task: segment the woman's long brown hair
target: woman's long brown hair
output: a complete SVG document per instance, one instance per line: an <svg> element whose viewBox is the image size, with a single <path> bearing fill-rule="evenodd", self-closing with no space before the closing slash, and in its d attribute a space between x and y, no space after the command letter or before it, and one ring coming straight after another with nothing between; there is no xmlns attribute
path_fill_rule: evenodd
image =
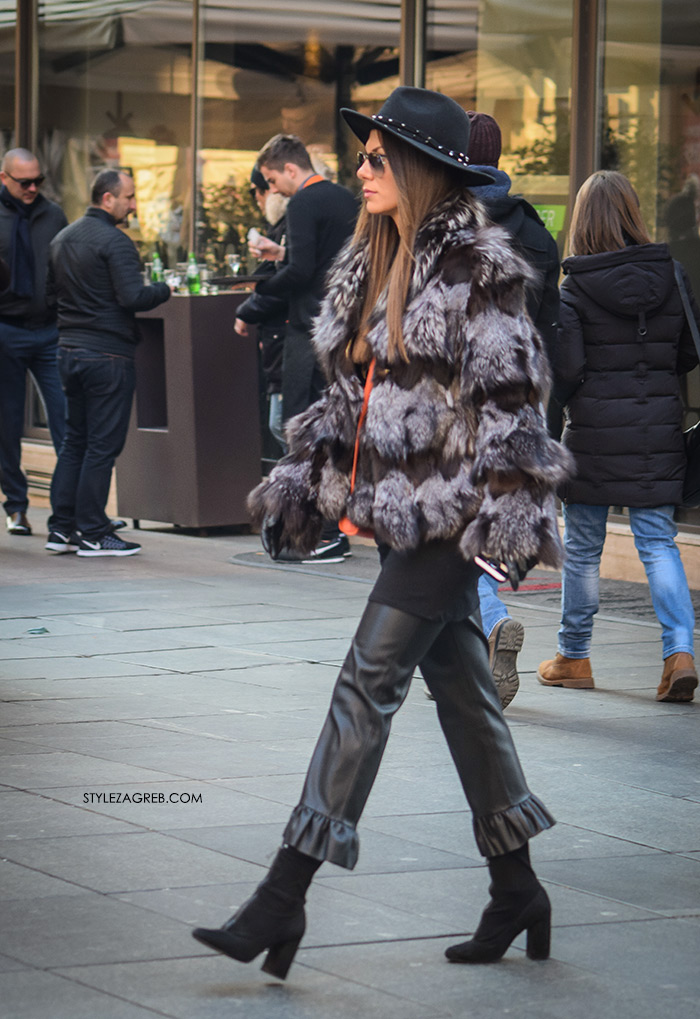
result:
<svg viewBox="0 0 700 1019"><path fill-rule="evenodd" d="M383 147L388 159L398 190L398 231L393 219L386 215L369 214L365 207L360 214L354 236L356 242L368 241L370 269L360 322L353 352L354 361L365 360L369 350L366 340L371 314L382 292L387 288L388 353L390 362L408 359L403 337L402 322L415 261L413 251L417 231L431 210L452 192L464 189L459 173L389 134L380 132Z"/></svg>
<svg viewBox="0 0 700 1019"><path fill-rule="evenodd" d="M569 250L572 255L587 255L623 249L631 242L638 244L650 243L651 239L641 213L638 195L627 177L616 171L601 170L594 173L584 182L577 195L573 211L570 229Z"/></svg>

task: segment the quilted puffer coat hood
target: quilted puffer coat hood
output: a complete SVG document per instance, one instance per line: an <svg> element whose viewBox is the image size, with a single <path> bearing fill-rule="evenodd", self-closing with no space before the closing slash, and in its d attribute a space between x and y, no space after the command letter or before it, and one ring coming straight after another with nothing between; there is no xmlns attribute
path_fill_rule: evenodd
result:
<svg viewBox="0 0 700 1019"><path fill-rule="evenodd" d="M667 244L646 244L631 246L621 250L593 255L568 257L563 263L563 273L574 277L582 293L612 314L627 317L637 317L639 313L652 314L667 302L674 285L673 264Z"/></svg>

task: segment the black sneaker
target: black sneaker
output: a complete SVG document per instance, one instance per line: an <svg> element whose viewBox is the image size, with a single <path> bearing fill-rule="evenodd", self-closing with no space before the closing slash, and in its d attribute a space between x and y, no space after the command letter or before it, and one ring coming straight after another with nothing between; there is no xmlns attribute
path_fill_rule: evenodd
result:
<svg viewBox="0 0 700 1019"><path fill-rule="evenodd" d="M274 562L287 563L295 563L300 564L304 562L304 558L302 554L292 549L283 549L274 560Z"/></svg>
<svg viewBox="0 0 700 1019"><path fill-rule="evenodd" d="M78 552L81 537L74 531L69 535L56 530L49 531L48 539L45 545L45 549L53 552L60 553Z"/></svg>
<svg viewBox="0 0 700 1019"><path fill-rule="evenodd" d="M308 557L301 560L305 564L328 563L342 563L344 559L352 555L349 541L346 535L340 533L337 538L322 540L317 548L310 553Z"/></svg>
<svg viewBox="0 0 700 1019"><path fill-rule="evenodd" d="M141 552L140 544L125 541L113 533L109 532L96 541L81 538L77 554L81 557L116 556L128 556Z"/></svg>

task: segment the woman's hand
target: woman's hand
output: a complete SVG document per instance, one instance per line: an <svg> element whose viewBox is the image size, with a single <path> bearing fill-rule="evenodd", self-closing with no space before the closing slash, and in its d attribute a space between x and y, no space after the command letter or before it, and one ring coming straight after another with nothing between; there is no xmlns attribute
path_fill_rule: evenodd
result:
<svg viewBox="0 0 700 1019"><path fill-rule="evenodd" d="M507 560L504 564L507 570L509 581L513 590L517 591L520 583L525 577L534 567L537 563L537 559L532 557L527 559Z"/></svg>
<svg viewBox="0 0 700 1019"><path fill-rule="evenodd" d="M263 520L261 528L261 541L264 549L268 554L272 560L276 560L279 556L282 549L281 544L281 540L283 529L283 521L281 517L271 515L267 515Z"/></svg>

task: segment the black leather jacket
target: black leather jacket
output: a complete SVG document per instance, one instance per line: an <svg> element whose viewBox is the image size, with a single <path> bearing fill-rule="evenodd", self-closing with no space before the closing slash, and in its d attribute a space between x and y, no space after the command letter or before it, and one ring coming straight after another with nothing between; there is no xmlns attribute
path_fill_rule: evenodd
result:
<svg viewBox="0 0 700 1019"><path fill-rule="evenodd" d="M135 246L125 233L118 229L114 220L105 210L90 206L83 217L60 232L51 243L47 298L49 303L57 306L60 343L67 346L77 346L133 358L138 335L135 325L135 313L156 307L170 297L170 289L164 282L144 286L139 258Z"/></svg>

